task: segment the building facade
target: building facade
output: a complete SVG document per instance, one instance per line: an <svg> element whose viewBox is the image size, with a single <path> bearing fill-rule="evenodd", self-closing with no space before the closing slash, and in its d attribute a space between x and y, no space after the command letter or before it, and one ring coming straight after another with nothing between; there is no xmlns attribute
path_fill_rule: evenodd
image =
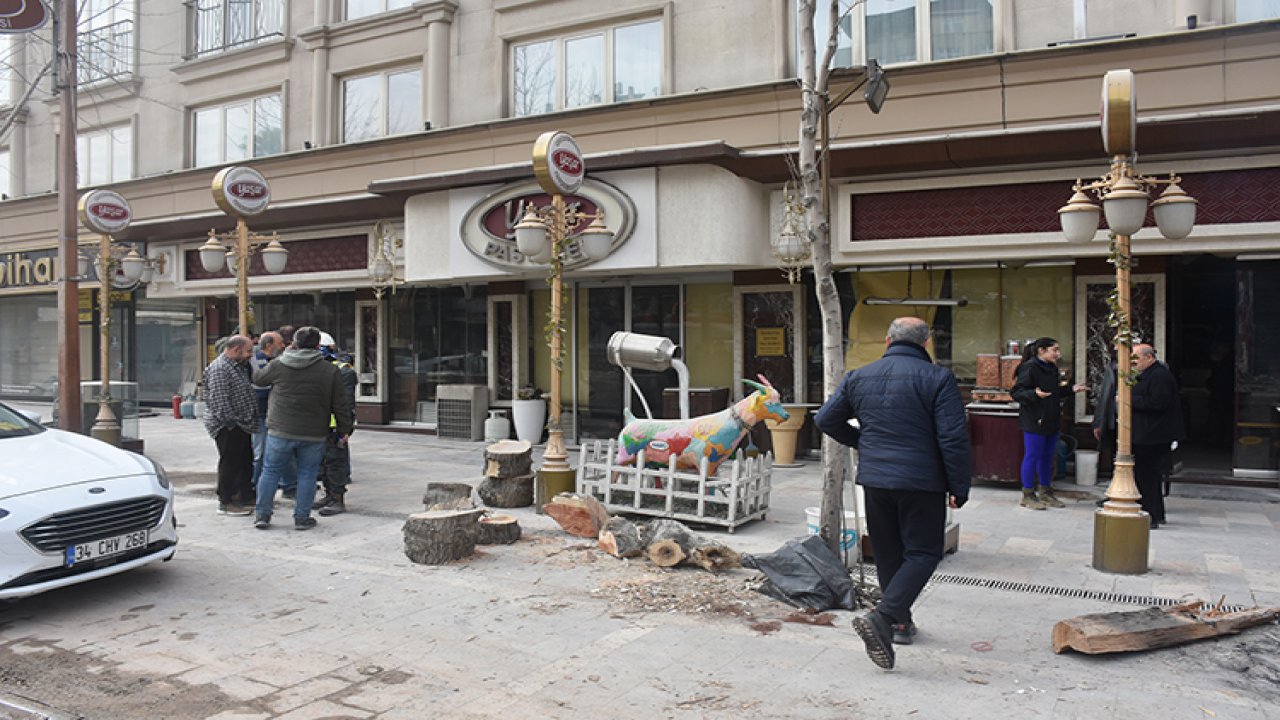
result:
<svg viewBox="0 0 1280 720"><path fill-rule="evenodd" d="M236 327L235 282L229 272L206 273L196 252L210 231L234 227L210 197L210 181L222 166L250 164L271 183L272 205L249 222L254 232L276 232L291 254L280 276L251 264L254 330L317 323L357 356L363 421L433 425L441 385L486 384L492 406L507 406L522 386L549 387L547 267L517 253L510 234L524 204L546 200L531 177L531 144L545 130L569 131L586 153L588 182L572 202L602 210L616 237L607 259L571 261L565 425L576 439L611 437L637 398L605 356L605 342L617 329L668 336L681 345L694 387L739 387L738 379L764 372L792 403L821 403L820 334L810 278L790 286L777 269L770 245L783 223L784 189L794 174L800 103L794 0L622 0L604 5L583 0L198 0L90 0L81 19L78 166L81 187L109 187L129 198L136 220L119 238L162 260L149 284L115 292L112 379L136 381L146 403L191 393L213 343ZM978 354L1001 352L1008 340L1053 335L1077 376L1095 374L1103 353L1111 268L1105 230L1088 243L1067 243L1056 219L1074 181L1106 172L1097 114L1101 78L1108 69L1132 68L1138 79L1140 171L1177 174L1200 204L1197 228L1185 241L1164 242L1152 228L1135 235L1139 334L1154 343L1182 380L1196 462L1216 472L1274 478L1280 453L1280 376L1271 366L1280 332L1280 20L1265 0L1177 0L1161 4L1052 0L871 1L841 15L835 64L857 68L874 57L893 86L881 113L849 101L831 113L832 227L851 367L878 356L889 319L912 312L931 320L938 359L972 386ZM0 118L13 118L0 146L0 398L52 398L58 363L55 297L57 104L46 77L23 103L28 80L39 79L52 53L47 30L0 44ZM96 306L84 281L81 319L84 379L96 377ZM367 268L380 247L394 257L398 287L375 293ZM636 372L643 395L657 408L675 376ZM965 304L867 304L867 298L928 298ZM860 80L854 69L835 72L833 92ZM1081 401L1073 418L1083 428L1093 404Z"/></svg>

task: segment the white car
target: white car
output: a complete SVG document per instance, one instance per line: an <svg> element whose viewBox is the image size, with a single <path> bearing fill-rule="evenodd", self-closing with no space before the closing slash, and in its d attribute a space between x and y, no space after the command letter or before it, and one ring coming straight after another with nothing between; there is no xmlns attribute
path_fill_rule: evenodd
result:
<svg viewBox="0 0 1280 720"><path fill-rule="evenodd" d="M0 600L19 598L133 569L153 562L170 560L176 550L177 536L173 505L173 490L162 468L151 459L78 434L45 428L14 409L0 403Z"/></svg>

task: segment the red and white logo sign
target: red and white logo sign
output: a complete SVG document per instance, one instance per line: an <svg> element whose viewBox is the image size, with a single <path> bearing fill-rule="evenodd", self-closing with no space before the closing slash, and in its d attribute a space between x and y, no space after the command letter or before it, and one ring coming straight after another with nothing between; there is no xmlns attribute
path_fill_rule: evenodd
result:
<svg viewBox="0 0 1280 720"><path fill-rule="evenodd" d="M534 159L535 173L543 187L549 192L568 194L574 193L581 187L585 174L585 163L580 150L572 136L562 131L544 134L535 145Z"/></svg>
<svg viewBox="0 0 1280 720"><path fill-rule="evenodd" d="M131 209L127 201L119 194L109 190L95 190L83 196L80 205L81 220L86 227L98 233L111 235L123 231L130 223L132 218Z"/></svg>
<svg viewBox="0 0 1280 720"><path fill-rule="evenodd" d="M0 0L0 34L13 34L30 32L40 28L47 22L51 13L41 0Z"/></svg>
<svg viewBox="0 0 1280 720"><path fill-rule="evenodd" d="M215 176L212 187L214 198L218 205L223 211L235 216L250 216L259 214L266 209L270 201L270 189L267 182L260 173L250 167L236 166L223 169Z"/></svg>

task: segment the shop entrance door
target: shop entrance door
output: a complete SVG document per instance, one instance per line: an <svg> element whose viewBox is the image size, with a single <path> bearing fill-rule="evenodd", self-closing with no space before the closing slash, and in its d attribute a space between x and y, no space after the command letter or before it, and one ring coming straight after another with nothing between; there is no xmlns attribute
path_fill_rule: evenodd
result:
<svg viewBox="0 0 1280 720"><path fill-rule="evenodd" d="M1235 362L1235 395L1236 415L1233 452L1233 476L1240 478L1277 479L1280 475L1280 261L1239 261L1236 273L1237 284Z"/></svg>
<svg viewBox="0 0 1280 720"><path fill-rule="evenodd" d="M1180 444L1176 459L1181 464L1183 476L1203 474L1223 478L1230 473L1234 422L1235 374L1232 349L1235 343L1236 264L1233 260L1202 254L1169 257L1169 342L1167 354L1160 358L1168 363L1178 380L1186 437Z"/></svg>

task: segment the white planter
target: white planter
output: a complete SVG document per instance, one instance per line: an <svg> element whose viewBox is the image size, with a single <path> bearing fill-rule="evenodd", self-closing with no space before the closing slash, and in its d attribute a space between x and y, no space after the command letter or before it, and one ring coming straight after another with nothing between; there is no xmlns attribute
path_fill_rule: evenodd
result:
<svg viewBox="0 0 1280 720"><path fill-rule="evenodd" d="M546 424L546 401L542 399L532 400L514 400L512 407L513 418L518 439L535 444L539 443Z"/></svg>

